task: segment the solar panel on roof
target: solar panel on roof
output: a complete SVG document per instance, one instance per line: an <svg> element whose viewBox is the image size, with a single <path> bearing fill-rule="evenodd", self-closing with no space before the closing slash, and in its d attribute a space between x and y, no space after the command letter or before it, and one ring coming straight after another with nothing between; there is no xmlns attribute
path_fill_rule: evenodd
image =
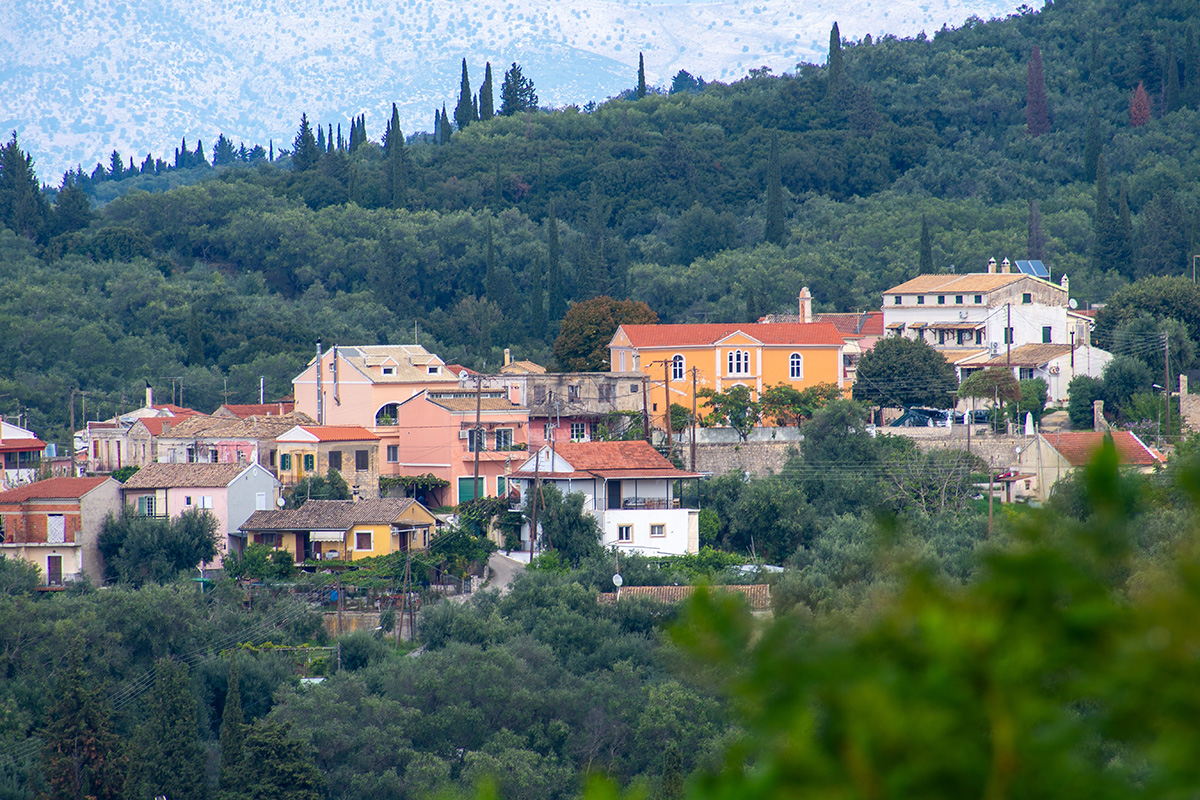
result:
<svg viewBox="0 0 1200 800"><path fill-rule="evenodd" d="M1049 272L1041 260L1018 260L1015 263L1019 272L1023 274L1045 279L1049 279Z"/></svg>

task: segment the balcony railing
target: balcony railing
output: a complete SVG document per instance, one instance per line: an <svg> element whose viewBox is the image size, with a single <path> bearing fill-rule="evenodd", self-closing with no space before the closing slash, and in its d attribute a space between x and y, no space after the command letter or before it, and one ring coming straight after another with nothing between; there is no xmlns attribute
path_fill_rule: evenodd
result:
<svg viewBox="0 0 1200 800"><path fill-rule="evenodd" d="M622 509L633 510L659 510L671 508L680 508L679 498L672 498L670 499L658 497L652 498L633 497L622 499Z"/></svg>

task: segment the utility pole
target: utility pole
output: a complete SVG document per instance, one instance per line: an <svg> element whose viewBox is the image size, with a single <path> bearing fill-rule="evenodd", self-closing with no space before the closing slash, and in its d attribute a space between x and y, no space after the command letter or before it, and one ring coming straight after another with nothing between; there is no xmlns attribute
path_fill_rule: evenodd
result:
<svg viewBox="0 0 1200 800"><path fill-rule="evenodd" d="M406 557L405 571L403 582L403 596L399 618L397 624L397 648L401 640L406 612L411 612L409 598L411 574L411 550L409 550ZM412 624L410 619L410 641L414 638L415 632L412 628Z"/></svg>
<svg viewBox="0 0 1200 800"><path fill-rule="evenodd" d="M690 468L694 473L696 469L696 438L697 432L696 428L697 402L696 394L697 390L697 367L693 366L692 371L692 406L691 429L690 456Z"/></svg>
<svg viewBox="0 0 1200 800"><path fill-rule="evenodd" d="M995 472L993 464L989 463L989 489L988 522L987 538L990 540L992 535L993 521L994 487L994 480Z"/></svg>
<svg viewBox="0 0 1200 800"><path fill-rule="evenodd" d="M482 375L476 374L476 405L475 426L471 435L471 442L474 452L473 495L473 499L478 499L481 495L479 486L480 452L484 438L481 423L481 395Z"/></svg>
<svg viewBox="0 0 1200 800"><path fill-rule="evenodd" d="M340 637L342 633L343 597L341 578L341 573L340 569L337 573L336 591L337 593L337 635ZM340 649L339 652L339 671L341 667L340 662Z"/></svg>
<svg viewBox="0 0 1200 800"><path fill-rule="evenodd" d="M1011 358L1012 340L1013 338L1011 324L1011 302L1006 303L1006 326L1005 330L1006 352L1006 368L1011 372Z"/></svg>
<svg viewBox="0 0 1200 800"><path fill-rule="evenodd" d="M540 448L535 455L535 472L533 490L530 500L531 507L530 536L530 563L534 557L535 547L535 542L537 531L537 508L540 491Z"/></svg>
<svg viewBox="0 0 1200 800"><path fill-rule="evenodd" d="M1170 402L1171 388L1171 384L1169 364L1169 333L1164 333L1165 380L1165 384L1166 420L1167 425L1166 430L1166 441L1169 443L1171 427L1170 413L1171 407Z"/></svg>
<svg viewBox="0 0 1200 800"><path fill-rule="evenodd" d="M643 413L644 436L646 443L652 443L652 439L650 429L650 421L648 408L647 385L648 378L643 372L642 381Z"/></svg>
<svg viewBox="0 0 1200 800"><path fill-rule="evenodd" d="M261 405L265 403L265 376L260 376L260 381L259 404Z"/></svg>
<svg viewBox="0 0 1200 800"><path fill-rule="evenodd" d="M667 435L667 445L668 455L671 451L672 445L672 430L670 414L670 381L672 364L670 359L663 359L664 375L664 418Z"/></svg>

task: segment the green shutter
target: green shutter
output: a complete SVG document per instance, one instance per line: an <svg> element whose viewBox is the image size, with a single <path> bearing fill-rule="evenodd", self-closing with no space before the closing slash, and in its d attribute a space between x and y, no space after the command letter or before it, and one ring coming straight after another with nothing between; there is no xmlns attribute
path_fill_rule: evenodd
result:
<svg viewBox="0 0 1200 800"><path fill-rule="evenodd" d="M473 477L464 477L459 479L458 484L458 502L461 503L471 501L476 497ZM479 484L481 488L486 485L485 478L481 476L479 480Z"/></svg>

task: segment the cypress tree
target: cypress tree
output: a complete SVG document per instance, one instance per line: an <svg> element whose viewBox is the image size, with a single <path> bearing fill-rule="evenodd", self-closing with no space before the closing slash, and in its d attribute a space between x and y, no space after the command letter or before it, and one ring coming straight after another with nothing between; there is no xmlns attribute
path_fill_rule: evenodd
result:
<svg viewBox="0 0 1200 800"><path fill-rule="evenodd" d="M1168 46L1165 57L1165 72L1163 90L1163 114L1179 110L1182 106L1182 90L1177 60L1172 46Z"/></svg>
<svg viewBox="0 0 1200 800"><path fill-rule="evenodd" d="M1130 123L1132 127L1139 127L1147 123L1151 117L1152 111L1149 97L1146 91L1143 83L1139 83L1136 88L1130 103Z"/></svg>
<svg viewBox="0 0 1200 800"><path fill-rule="evenodd" d="M326 152L332 152L334 148L334 138L333 125L331 122L328 126L328 134L326 138Z"/></svg>
<svg viewBox="0 0 1200 800"><path fill-rule="evenodd" d="M1186 106L1193 108L1200 107L1200 51L1197 47L1196 35L1194 28L1189 27L1187 34L1184 56L1183 73L1181 80L1183 84L1183 101Z"/></svg>
<svg viewBox="0 0 1200 800"><path fill-rule="evenodd" d="M548 301L548 316L551 321L562 319L566 312L566 305L562 281L560 249L558 229L553 199L551 200L548 211L547 226L547 246L548 254L547 261Z"/></svg>
<svg viewBox="0 0 1200 800"><path fill-rule="evenodd" d="M921 229L919 247L919 274L933 274L933 264L931 234L927 218L923 214Z"/></svg>
<svg viewBox="0 0 1200 800"><path fill-rule="evenodd" d="M35 173L32 158L21 150L15 130L9 142L0 147L0 223L20 235L36 240L42 235L48 215L48 209Z"/></svg>
<svg viewBox="0 0 1200 800"><path fill-rule="evenodd" d="M1041 225L1040 205L1038 200L1034 199L1029 202L1028 227L1028 241L1027 250L1028 258L1036 260L1045 260L1045 239Z"/></svg>
<svg viewBox="0 0 1200 800"><path fill-rule="evenodd" d="M139 729L136 738L136 753L131 760L125 788L127 797L153 797L165 795L173 800L205 800L208 795L208 783L205 776L205 753L199 734L196 700L192 693L187 665L173 663L167 659L159 659L155 665L155 683L148 702L148 717Z"/></svg>
<svg viewBox="0 0 1200 800"><path fill-rule="evenodd" d="M844 89L846 81L845 70L839 30L836 20L832 25L827 63L827 99L836 100Z"/></svg>
<svg viewBox="0 0 1200 800"><path fill-rule="evenodd" d="M239 781L239 771L243 753L243 746L245 735L245 721L241 701L235 660L231 658L230 671L220 731L220 768L219 785L223 793L236 794L241 788Z"/></svg>
<svg viewBox="0 0 1200 800"><path fill-rule="evenodd" d="M637 84L637 99L643 99L646 95L646 85L643 54L639 51L638 83Z"/></svg>
<svg viewBox="0 0 1200 800"><path fill-rule="evenodd" d="M316 143L318 149L323 152L327 152L327 145L325 133L323 126L317 126Z"/></svg>
<svg viewBox="0 0 1200 800"><path fill-rule="evenodd" d="M444 144L450 141L452 134L451 124L449 118L445 105L443 105L441 116L440 129L439 133L440 143Z"/></svg>
<svg viewBox="0 0 1200 800"><path fill-rule="evenodd" d="M1032 49L1027 68L1027 84L1026 111L1027 133L1032 136L1038 136L1048 132L1050 127L1049 110L1045 89L1042 63L1039 46L1035 45Z"/></svg>
<svg viewBox="0 0 1200 800"><path fill-rule="evenodd" d="M476 118L469 78L467 65L465 57L462 61L462 68L459 99L454 114L454 120L460 131L465 130Z"/></svg>
<svg viewBox="0 0 1200 800"><path fill-rule="evenodd" d="M1123 265L1128 269L1133 264L1133 233L1130 210L1128 204L1126 188L1122 183L1119 192L1118 209L1116 221L1114 257L1117 263Z"/></svg>
<svg viewBox="0 0 1200 800"><path fill-rule="evenodd" d="M1094 111L1090 114L1086 134L1083 161L1085 181L1094 182L1096 178L1097 163L1101 153L1102 143L1100 133L1099 119Z"/></svg>
<svg viewBox="0 0 1200 800"><path fill-rule="evenodd" d="M196 148L193 155L191 166L207 166L207 159L205 155L202 140L198 139Z"/></svg>
<svg viewBox="0 0 1200 800"><path fill-rule="evenodd" d="M392 208L402 208L407 198L408 175L410 166L404 137L400 125L397 106L393 104L392 114L384 134L385 178L388 204Z"/></svg>
<svg viewBox="0 0 1200 800"><path fill-rule="evenodd" d="M486 121L491 119L495 116L493 100L493 80L490 62L487 62L485 66L485 77L479 93L479 117L480 121Z"/></svg>
<svg viewBox="0 0 1200 800"><path fill-rule="evenodd" d="M528 317L528 329L530 337L534 339L544 339L546 331L546 319L543 288L542 283L543 279L537 258L530 262L530 279Z"/></svg>
<svg viewBox="0 0 1200 800"><path fill-rule="evenodd" d="M781 171L778 149L778 133L773 131L770 145L767 175L766 220L764 238L768 242L782 247L785 234L785 222L783 205Z"/></svg>
<svg viewBox="0 0 1200 800"><path fill-rule="evenodd" d="M485 269L484 290L487 299L501 307L501 292L497 271L492 219L489 214L487 227L486 265Z"/></svg>
<svg viewBox="0 0 1200 800"><path fill-rule="evenodd" d="M91 219L90 200L74 176L65 176L53 210L53 233L56 235L84 229L90 224Z"/></svg>
<svg viewBox="0 0 1200 800"><path fill-rule="evenodd" d="M205 362L202 338L198 316L194 306L190 308L189 319L186 358L189 366L203 366Z"/></svg>
<svg viewBox="0 0 1200 800"><path fill-rule="evenodd" d="M1092 267L1098 271L1103 271L1110 268L1115 257L1113 212L1108 190L1107 168L1105 159L1102 152L1098 159L1095 186L1095 205L1093 221L1093 242Z"/></svg>
<svg viewBox="0 0 1200 800"><path fill-rule="evenodd" d="M432 132L435 144L440 144L441 122L440 110L435 108L435 118Z"/></svg>

